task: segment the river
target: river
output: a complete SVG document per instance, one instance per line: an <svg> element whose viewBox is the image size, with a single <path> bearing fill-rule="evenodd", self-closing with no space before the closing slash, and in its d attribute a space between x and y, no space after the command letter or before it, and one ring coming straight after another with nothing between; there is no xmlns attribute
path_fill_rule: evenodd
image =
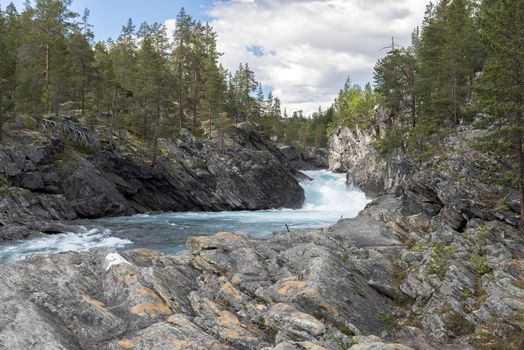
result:
<svg viewBox="0 0 524 350"><path fill-rule="evenodd" d="M79 232L45 236L30 240L0 245L0 264L12 263L35 253L55 253L67 251L83 251L96 247L100 248L105 247L117 249L150 248L172 255L184 250L187 237L198 235L209 235L222 231L259 236L266 235L272 232L286 230L286 224L292 229L311 229L331 225L342 217L347 218L355 217L369 201L363 192L345 183L345 175L331 173L327 171L309 171L305 173L313 180L301 182L306 198L303 208L295 210L287 209L255 211L223 212L202 212L143 214L127 217L121 217L77 222L81 225Z"/></svg>

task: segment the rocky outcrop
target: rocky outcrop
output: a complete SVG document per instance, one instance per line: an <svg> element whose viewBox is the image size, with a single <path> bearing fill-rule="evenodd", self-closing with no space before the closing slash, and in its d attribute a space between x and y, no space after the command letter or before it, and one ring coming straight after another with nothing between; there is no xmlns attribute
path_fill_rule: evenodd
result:
<svg viewBox="0 0 524 350"><path fill-rule="evenodd" d="M148 150L126 139L121 140L116 147L101 147L74 142L58 133L28 132L24 130L10 131L10 145L0 145L0 229L0 240L24 238L39 232L62 232L64 228L59 222L81 218L94 218L157 211L199 211L250 210L300 207L304 199L304 193L297 180L298 172L287 164L287 160L277 147L254 130L238 129L235 142L222 149L196 139L187 132L183 132L176 144L160 141L160 151L155 166L151 167L151 155ZM64 122L84 133L89 134L76 120L68 119Z"/></svg>
<svg viewBox="0 0 524 350"><path fill-rule="evenodd" d="M11 349L173 349L262 349L332 349L347 348L355 342L354 335L387 333L388 326L380 316L392 314L396 308L391 298L370 282L371 276L353 268L344 255L344 249L357 249L372 244L386 251L401 243L392 238L384 236L385 224L375 224L378 231L371 236L362 231L377 213L399 202L389 201L351 224L343 222L330 229L311 232L292 232L257 240L221 232L211 237L193 237L188 240L189 253L171 257L147 250L120 252L95 250L85 253L70 253L35 256L0 270L0 346ZM363 349L364 340L359 338Z"/></svg>
<svg viewBox="0 0 524 350"><path fill-rule="evenodd" d="M516 226L518 225L520 208L517 190L502 184L511 166L506 158L484 153L474 147L482 138L488 135L489 131L476 130L466 125L433 145L435 151L429 158L415 161L412 157L398 155L392 159L386 160L378 155L373 145L378 135L375 131L371 132L342 128L335 131L331 137L330 170L347 172L347 182L363 189L368 195L376 197L382 193L393 193L404 198L404 213L408 215L423 213L429 217L439 214L444 222L455 230L462 231L470 219L477 218L484 220L498 220Z"/></svg>
<svg viewBox="0 0 524 350"><path fill-rule="evenodd" d="M498 221L515 226L519 225L519 205L509 205L505 202L517 191L503 184L503 179L508 169L507 160L502 157L498 159L494 156L480 151L473 147L483 137L490 132L475 130L469 127L464 127L445 139L439 147L440 152L436 152L429 160L419 165L420 170L403 182L402 189L404 201L404 212L409 215L419 213L431 217L438 215L442 221L453 229L462 232L471 219L480 219L486 221Z"/></svg>
<svg viewBox="0 0 524 350"><path fill-rule="evenodd" d="M330 146L329 169L335 172L347 172L347 182L360 188L370 196L378 196L383 190L385 186L387 167L387 163L379 158L372 144L374 140L374 134L360 129L352 130L346 127L337 129L333 132L330 138Z"/></svg>
<svg viewBox="0 0 524 350"><path fill-rule="evenodd" d="M293 168L301 170L314 170L329 169L329 152L327 149L311 147L302 147L298 148L295 146L284 146L279 149L286 157L289 165Z"/></svg>

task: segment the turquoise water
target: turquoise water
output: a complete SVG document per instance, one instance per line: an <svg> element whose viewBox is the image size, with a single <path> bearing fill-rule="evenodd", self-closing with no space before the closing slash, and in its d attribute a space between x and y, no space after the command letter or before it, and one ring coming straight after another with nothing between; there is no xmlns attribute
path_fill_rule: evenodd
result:
<svg viewBox="0 0 524 350"><path fill-rule="evenodd" d="M198 235L210 235L220 231L224 231L255 236L267 235L273 232L286 230L286 224L292 229L307 229L323 227L333 224L342 217L347 218L356 216L369 201L363 192L345 184L345 174L336 174L325 171L310 171L305 173L313 180L301 182L305 192L306 200L303 208L296 210L285 209L277 210L226 212L203 212L150 214L86 221L80 223L81 227L78 232L48 236L12 244L0 244L0 263L10 263L24 258L31 254L44 252L83 251L96 247L109 247L117 249L129 249L144 247L161 251L167 254L173 254L184 250L187 237Z"/></svg>

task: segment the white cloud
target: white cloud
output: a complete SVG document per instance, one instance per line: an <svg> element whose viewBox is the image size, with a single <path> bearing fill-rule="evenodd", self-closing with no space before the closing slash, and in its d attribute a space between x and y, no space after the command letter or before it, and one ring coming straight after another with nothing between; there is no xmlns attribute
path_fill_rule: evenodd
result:
<svg viewBox="0 0 524 350"><path fill-rule="evenodd" d="M364 84L372 79L373 67L379 57L385 53L379 49L389 44L392 36L402 45L409 44L411 31L422 22L426 1L422 0L234 0L225 2L216 2L208 13L213 19L212 24L218 34L218 49L223 52L222 62L231 72L236 70L240 62L247 62L263 85L273 87L275 95L281 98L284 106L290 111L301 109L308 113L317 109L319 105L328 107L349 75L355 83ZM263 55L256 56L252 47L257 47Z"/></svg>
<svg viewBox="0 0 524 350"><path fill-rule="evenodd" d="M176 29L176 19L167 19L164 23L165 28L166 26L166 31L168 38L172 38L174 33Z"/></svg>

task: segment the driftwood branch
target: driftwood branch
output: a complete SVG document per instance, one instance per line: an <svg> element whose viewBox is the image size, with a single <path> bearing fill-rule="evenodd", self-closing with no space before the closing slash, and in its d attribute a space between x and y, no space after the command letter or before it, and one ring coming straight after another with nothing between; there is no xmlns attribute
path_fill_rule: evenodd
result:
<svg viewBox="0 0 524 350"><path fill-rule="evenodd" d="M87 130L81 127L75 125L67 121L58 121L47 119L42 119L42 129L44 133L62 132L69 140L88 146L96 148L100 148L100 143L99 139Z"/></svg>

